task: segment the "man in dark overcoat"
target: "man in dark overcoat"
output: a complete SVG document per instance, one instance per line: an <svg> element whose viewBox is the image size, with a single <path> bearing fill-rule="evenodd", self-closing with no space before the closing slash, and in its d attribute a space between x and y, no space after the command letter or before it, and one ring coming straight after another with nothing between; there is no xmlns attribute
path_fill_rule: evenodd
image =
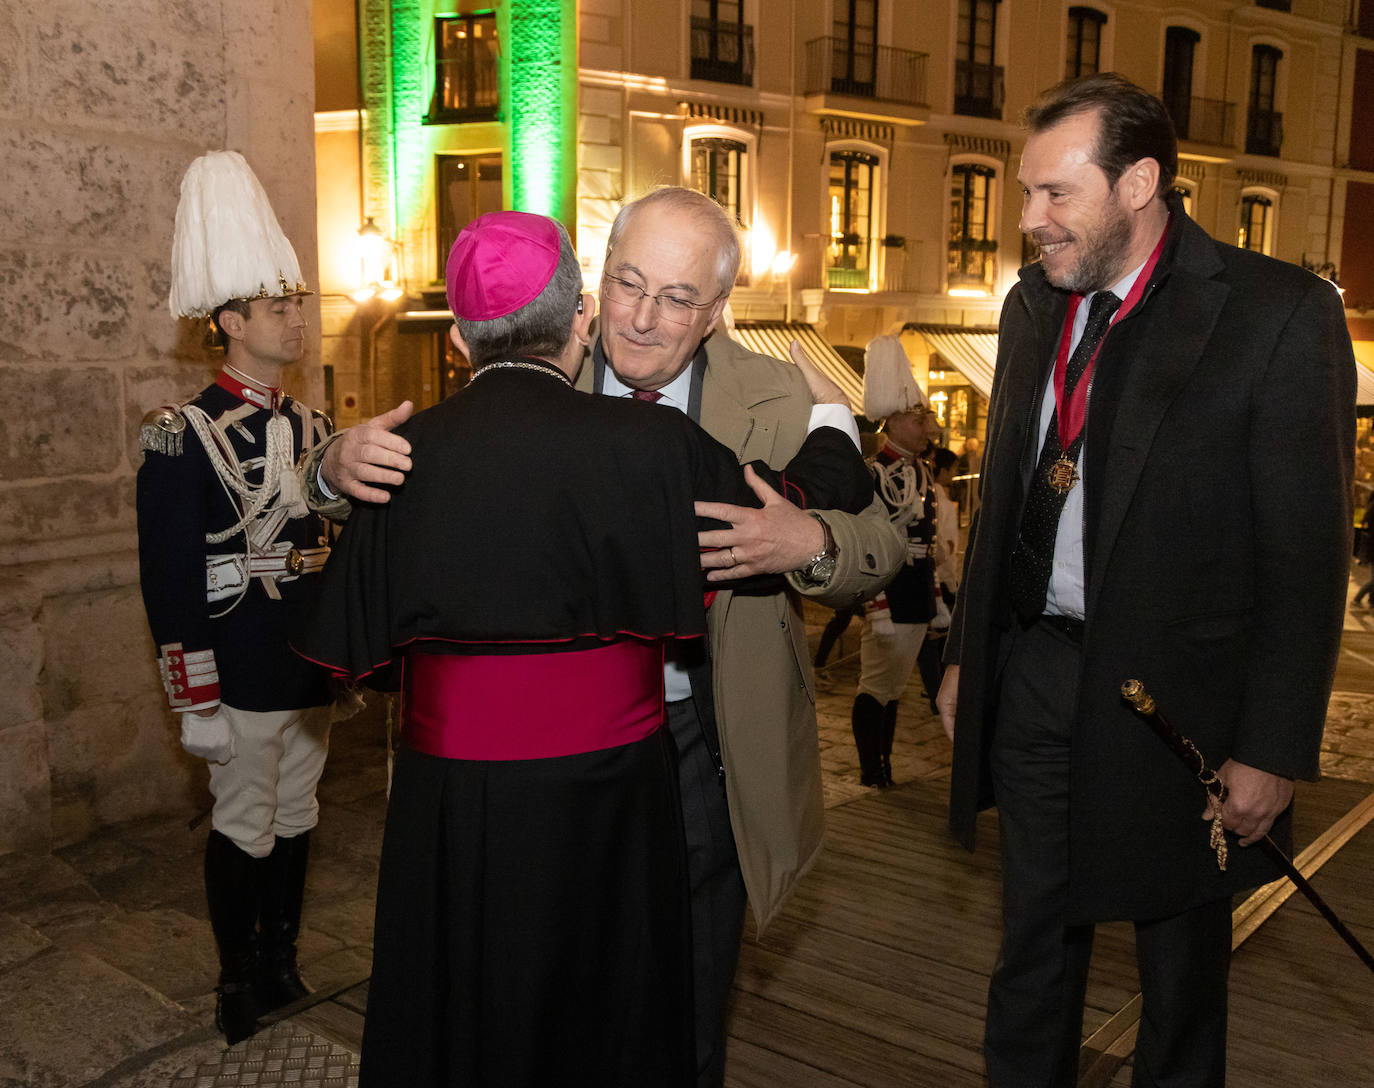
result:
<svg viewBox="0 0 1374 1088"><path fill-rule="evenodd" d="M1278 875L1253 844L1264 834L1289 839L1293 780L1317 777L1320 738L1339 644L1349 552L1355 365L1339 294L1329 283L1296 266L1216 242L1189 219L1171 188L1177 162L1173 126L1159 101L1117 75L1105 74L1053 88L1030 109L1019 177L1025 199L1020 227L1040 245L1041 261L1023 268L1002 309L978 518L973 528L938 701L955 746L950 826L970 848L978 808L997 804L1003 857L1003 943L990 988L984 1052L992 1085L1074 1085L1093 922L1134 920L1143 1000L1133 1085L1223 1085L1231 895ZM1134 715L1118 694L1127 678L1141 679L1175 727L1191 737L1231 791L1221 814L1231 849L1224 872L1210 843L1203 792L1185 766Z"/></svg>

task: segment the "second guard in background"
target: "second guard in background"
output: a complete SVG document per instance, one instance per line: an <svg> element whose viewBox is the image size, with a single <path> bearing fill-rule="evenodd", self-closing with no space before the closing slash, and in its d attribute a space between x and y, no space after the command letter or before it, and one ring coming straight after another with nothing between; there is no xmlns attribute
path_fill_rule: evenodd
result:
<svg viewBox="0 0 1374 1088"><path fill-rule="evenodd" d="M231 1044L255 1032L257 1016L309 994L297 970L296 951L311 830L319 819L315 792L326 758L330 719L330 685L325 672L292 653L286 630L328 555L326 523L305 508L297 478L297 460L329 433L327 420L282 392L282 369L301 358L304 346L303 284L296 258L253 171L238 153L219 150L194 160L183 179L173 247L170 307L174 317L209 318L225 351L223 367L214 382L188 402L150 411L140 429L145 458L136 480L142 594L170 707L181 716L182 747L207 760L214 803L205 857L206 897L221 964L215 1022Z"/></svg>
<svg viewBox="0 0 1374 1088"><path fill-rule="evenodd" d="M891 757L899 698L915 666L928 626L936 614L934 571L936 500L932 475L921 455L941 435L940 425L929 401L913 377L907 357L896 336L880 336L871 341L865 354L864 413L871 421L883 421L884 444L870 462L876 493L888 510L890 520L906 536L907 559L885 591L869 603L861 641L861 672L852 712L852 727L859 758L863 786L892 786Z"/></svg>

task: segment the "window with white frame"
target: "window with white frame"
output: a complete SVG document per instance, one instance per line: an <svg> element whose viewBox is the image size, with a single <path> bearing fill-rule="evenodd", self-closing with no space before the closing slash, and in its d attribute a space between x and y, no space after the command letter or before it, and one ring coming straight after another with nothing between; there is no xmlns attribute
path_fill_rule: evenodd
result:
<svg viewBox="0 0 1374 1088"><path fill-rule="evenodd" d="M1276 194L1266 190L1247 190L1242 193L1240 207L1240 221L1237 239L1237 247L1271 255L1276 205Z"/></svg>
<svg viewBox="0 0 1374 1088"><path fill-rule="evenodd" d="M750 283L750 230L753 207L751 172L755 147L754 138L741 131L715 126L687 130L684 141L683 184L710 197L739 228L742 256L737 285L746 286Z"/></svg>
<svg viewBox="0 0 1374 1088"><path fill-rule="evenodd" d="M875 223L875 192L879 161L877 155L861 149L831 150L829 158L828 199L828 242L825 253L826 284L829 288L868 289L872 283L873 234Z"/></svg>
<svg viewBox="0 0 1374 1088"><path fill-rule="evenodd" d="M951 167L947 273L947 291L961 293L990 294L994 291L997 248L994 219L994 197L997 173L993 166L977 162L957 162Z"/></svg>

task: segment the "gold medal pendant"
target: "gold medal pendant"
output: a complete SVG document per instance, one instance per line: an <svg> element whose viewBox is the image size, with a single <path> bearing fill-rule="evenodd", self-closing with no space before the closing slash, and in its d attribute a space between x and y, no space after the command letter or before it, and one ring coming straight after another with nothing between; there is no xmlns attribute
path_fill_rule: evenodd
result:
<svg viewBox="0 0 1374 1088"><path fill-rule="evenodd" d="M1073 488L1080 478L1075 465L1066 455L1061 455L1047 470L1046 478L1049 486L1059 494L1066 494Z"/></svg>

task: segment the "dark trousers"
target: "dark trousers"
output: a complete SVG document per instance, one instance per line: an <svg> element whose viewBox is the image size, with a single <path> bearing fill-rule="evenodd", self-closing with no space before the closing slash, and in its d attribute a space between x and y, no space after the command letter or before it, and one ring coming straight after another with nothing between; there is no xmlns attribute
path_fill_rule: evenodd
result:
<svg viewBox="0 0 1374 1088"><path fill-rule="evenodd" d="M733 836L724 788L692 698L668 703L668 724L679 753L679 782L687 850L690 896L695 1024L699 1088L723 1085L727 1007L738 960L746 900L746 894Z"/></svg>
<svg viewBox="0 0 1374 1088"><path fill-rule="evenodd" d="M1086 982L1094 927L1065 925L1069 877L1069 795L1070 735L1080 663L1079 645L1049 625L1042 623L1006 635L1012 641L1001 681L999 711L990 757L1001 835L1003 874L1003 933L1001 950L990 986L984 1049L989 1080L995 1088L1055 1088L1076 1084ZM1168 918L1135 921L1136 939L1143 1005L1132 1084L1136 1088L1207 1088L1224 1085L1228 969L1230 953L1230 902L1224 898Z"/></svg>

